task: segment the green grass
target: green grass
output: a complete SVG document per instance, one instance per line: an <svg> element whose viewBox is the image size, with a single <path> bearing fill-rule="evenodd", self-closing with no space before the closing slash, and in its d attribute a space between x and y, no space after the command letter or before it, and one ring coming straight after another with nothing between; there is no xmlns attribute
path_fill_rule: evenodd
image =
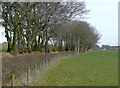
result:
<svg viewBox="0 0 120 88"><path fill-rule="evenodd" d="M7 43L4 43L0 44L0 52L7 52L8 44Z"/></svg>
<svg viewBox="0 0 120 88"><path fill-rule="evenodd" d="M117 86L118 84L118 54L117 52L107 51L98 51L94 52L90 52L86 54L83 54L71 57L64 59L63 59L55 65L54 66L49 68L46 72L35 84L35 86Z"/></svg>

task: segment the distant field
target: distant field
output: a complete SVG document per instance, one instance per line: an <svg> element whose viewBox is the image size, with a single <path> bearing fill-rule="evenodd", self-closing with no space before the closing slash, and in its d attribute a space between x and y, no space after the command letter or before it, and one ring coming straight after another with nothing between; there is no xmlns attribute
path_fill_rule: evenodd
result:
<svg viewBox="0 0 120 88"><path fill-rule="evenodd" d="M48 69L48 70L35 84L35 86L117 86L118 84L118 53L114 51L97 51L93 52L90 52L86 54L83 54L71 57L64 59L62 59L62 61L58 63L54 66Z"/></svg>
<svg viewBox="0 0 120 88"><path fill-rule="evenodd" d="M2 44L0 44L0 52L6 52L8 47L8 44L4 43Z"/></svg>

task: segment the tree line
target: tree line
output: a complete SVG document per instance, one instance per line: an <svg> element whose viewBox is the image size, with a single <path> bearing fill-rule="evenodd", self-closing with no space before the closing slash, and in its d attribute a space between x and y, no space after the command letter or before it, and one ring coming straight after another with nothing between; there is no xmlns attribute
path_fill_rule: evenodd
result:
<svg viewBox="0 0 120 88"><path fill-rule="evenodd" d="M48 53L50 51L50 47L52 47L52 51L70 51L75 50L83 52L88 50L94 46L100 38L99 34L94 27L93 27L88 23L84 21L80 21L85 17L83 15L88 13L89 11L90 10L86 10L85 3L86 2L81 2L77 3L73 2L2 2L1 4L2 8L3 9L1 9L3 21L4 19L3 25L5 28L5 37L7 38L8 46L8 52L10 52L14 54L27 52L36 51Z"/></svg>

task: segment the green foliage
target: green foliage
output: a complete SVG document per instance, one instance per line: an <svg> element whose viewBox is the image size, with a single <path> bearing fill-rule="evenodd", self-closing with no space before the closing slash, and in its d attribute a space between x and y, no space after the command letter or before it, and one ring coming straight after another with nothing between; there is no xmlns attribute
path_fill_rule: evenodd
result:
<svg viewBox="0 0 120 88"><path fill-rule="evenodd" d="M65 47L65 51L69 51L69 46L67 44Z"/></svg>
<svg viewBox="0 0 120 88"><path fill-rule="evenodd" d="M47 52L49 53L50 52L49 48Z"/></svg>
<svg viewBox="0 0 120 88"><path fill-rule="evenodd" d="M56 52L56 49L54 47L52 51L55 52Z"/></svg>
<svg viewBox="0 0 120 88"><path fill-rule="evenodd" d="M44 52L44 48L41 48L40 51L41 52L43 53Z"/></svg>

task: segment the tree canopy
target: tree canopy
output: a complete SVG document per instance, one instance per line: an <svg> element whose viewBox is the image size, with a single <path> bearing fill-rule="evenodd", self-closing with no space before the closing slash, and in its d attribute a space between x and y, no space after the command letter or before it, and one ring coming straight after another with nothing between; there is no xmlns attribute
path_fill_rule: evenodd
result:
<svg viewBox="0 0 120 88"><path fill-rule="evenodd" d="M80 49L79 51L84 51L89 49L96 44L100 37L99 34L94 27L90 26L90 24L86 22L78 20L77 21L73 20L77 16L81 17L78 19L82 19L84 14L86 14L90 11L88 10L86 10L85 3L83 2L76 3L74 2L28 2L2 2L2 10L1 8L2 13L2 17L4 20L3 26L5 27L5 37L7 38L8 46L8 52L15 53L13 54L26 52L37 51L44 52L45 50L43 49L47 49L47 51L49 51L49 47L48 49L45 47L50 46L52 46L52 50L55 51L62 51L67 50L65 51ZM46 46L45 43L48 43ZM46 31L47 29L48 31L48 32Z"/></svg>

